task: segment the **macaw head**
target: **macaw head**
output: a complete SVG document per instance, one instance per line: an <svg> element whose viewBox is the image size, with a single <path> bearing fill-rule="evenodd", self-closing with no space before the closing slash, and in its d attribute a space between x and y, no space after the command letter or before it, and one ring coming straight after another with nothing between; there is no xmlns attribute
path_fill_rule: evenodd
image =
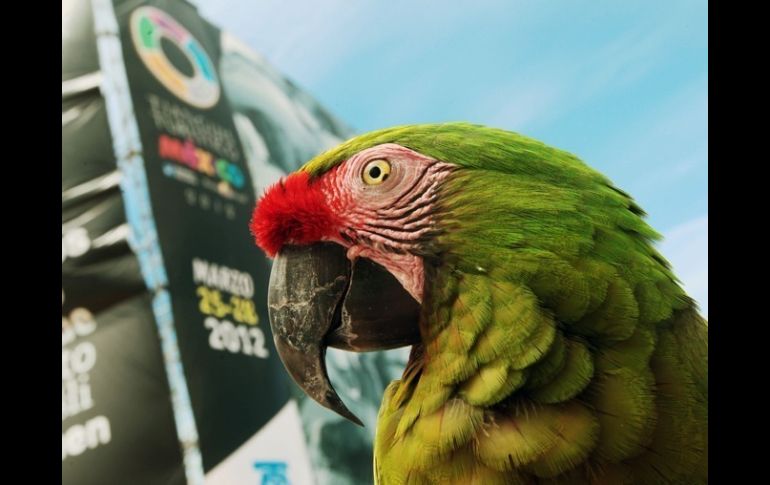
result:
<svg viewBox="0 0 770 485"><path fill-rule="evenodd" d="M269 313L276 347L287 370L307 394L321 404L360 424L340 399L328 379L324 359L327 346L354 351L381 350L420 343L428 329L424 321L434 317L430 297L443 282L446 271L494 274L495 268L521 261L535 261L539 254L577 255L596 244L596 227L618 224L650 239L657 236L640 218L641 211L630 198L572 155L514 133L463 123L395 127L356 137L314 159L267 190L255 206L250 227L257 245L274 259L268 294ZM539 269L523 264L521 271L534 276Z"/></svg>

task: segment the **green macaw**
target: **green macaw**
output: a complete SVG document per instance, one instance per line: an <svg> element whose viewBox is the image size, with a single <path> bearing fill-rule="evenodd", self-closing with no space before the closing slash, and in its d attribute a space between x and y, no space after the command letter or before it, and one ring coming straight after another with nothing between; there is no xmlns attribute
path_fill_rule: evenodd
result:
<svg viewBox="0 0 770 485"><path fill-rule="evenodd" d="M660 236L643 221L644 212L631 197L573 155L515 133L463 123L399 126L358 136L317 157L267 191L256 205L250 227L258 246L275 259L267 298L276 348L293 379L316 401L358 423L330 385L323 360L327 346L363 352L412 345L411 356L401 379L391 383L385 391L375 435L374 477L377 484L622 484L706 484L708 439L707 324L653 244Z"/></svg>

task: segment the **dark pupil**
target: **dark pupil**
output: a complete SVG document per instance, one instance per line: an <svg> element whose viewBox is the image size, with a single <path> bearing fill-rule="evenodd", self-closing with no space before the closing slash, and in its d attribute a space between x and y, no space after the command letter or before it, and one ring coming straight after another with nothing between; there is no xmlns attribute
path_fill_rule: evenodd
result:
<svg viewBox="0 0 770 485"><path fill-rule="evenodd" d="M379 177L381 173L381 169L380 168L375 166L370 169L370 177L374 179L380 178Z"/></svg>

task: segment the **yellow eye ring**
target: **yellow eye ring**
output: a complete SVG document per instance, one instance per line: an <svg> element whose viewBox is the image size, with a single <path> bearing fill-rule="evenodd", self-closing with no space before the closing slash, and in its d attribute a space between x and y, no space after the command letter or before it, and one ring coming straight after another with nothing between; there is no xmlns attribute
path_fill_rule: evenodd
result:
<svg viewBox="0 0 770 485"><path fill-rule="evenodd" d="M362 176L364 183L368 185L378 185L386 181L391 172L391 164L387 161L382 159L378 159L368 162L364 168Z"/></svg>

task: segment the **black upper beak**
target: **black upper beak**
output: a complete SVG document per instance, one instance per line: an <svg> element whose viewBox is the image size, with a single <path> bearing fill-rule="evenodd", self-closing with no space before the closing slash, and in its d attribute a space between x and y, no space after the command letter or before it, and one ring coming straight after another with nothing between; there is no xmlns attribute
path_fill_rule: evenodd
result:
<svg viewBox="0 0 770 485"><path fill-rule="evenodd" d="M418 323L419 305L392 275L378 264L366 259L357 259L352 265L347 258L345 249L335 243L318 243L310 246L285 246L274 260L268 292L269 315L276 348L287 370L298 385L313 399L357 424L362 425L359 419L348 410L329 381L325 363L326 346L355 351L384 350L418 343L420 339Z"/></svg>

